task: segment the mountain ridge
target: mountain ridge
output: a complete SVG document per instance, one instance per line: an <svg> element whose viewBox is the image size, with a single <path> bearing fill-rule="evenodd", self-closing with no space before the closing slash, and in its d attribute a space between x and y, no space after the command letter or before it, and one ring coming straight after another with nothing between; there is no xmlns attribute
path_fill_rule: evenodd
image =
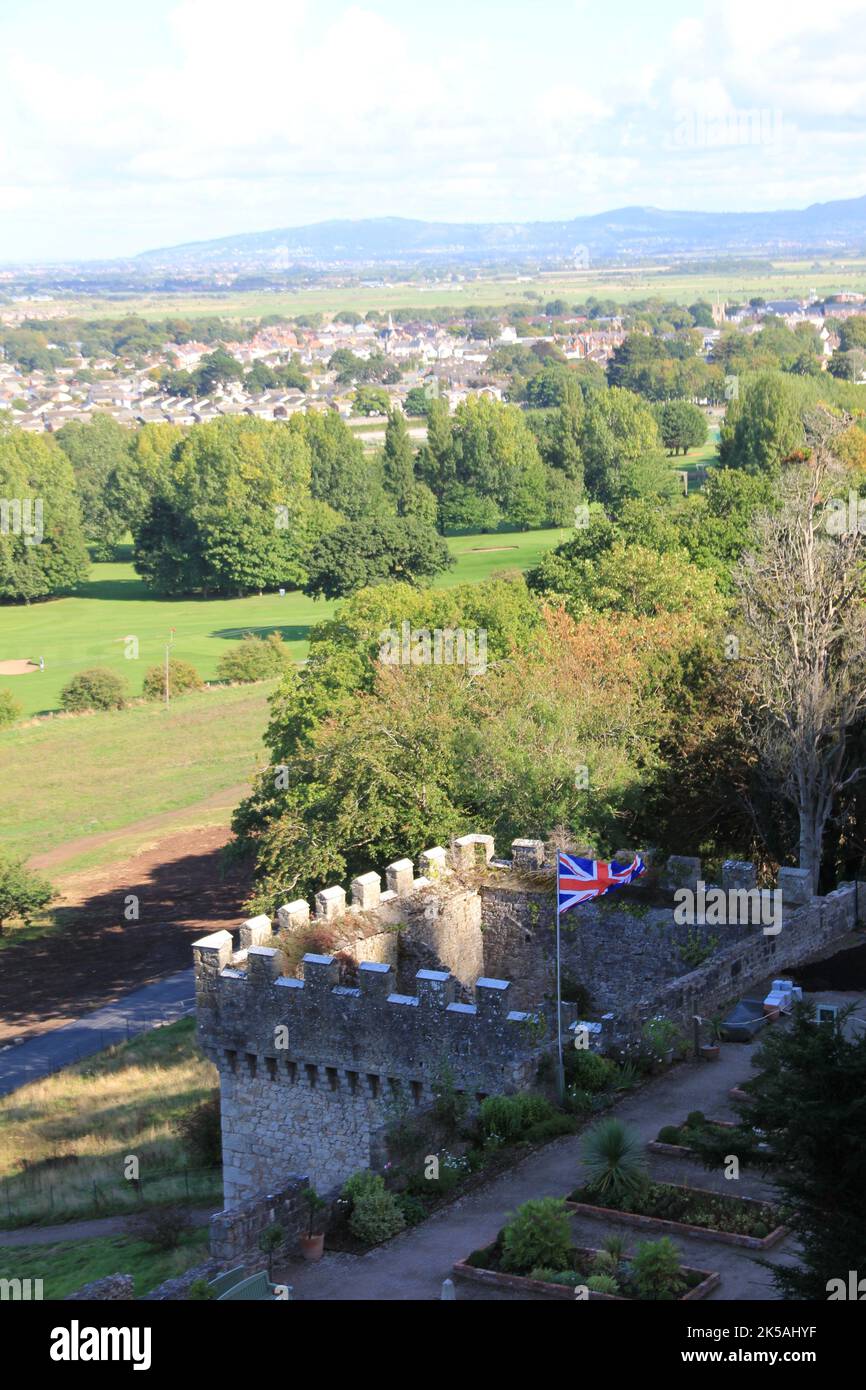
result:
<svg viewBox="0 0 866 1390"><path fill-rule="evenodd" d="M857 198L812 204L802 209L712 213L632 205L603 212L556 220L485 222L446 222L392 216L360 219L331 219L312 224L241 233L144 251L134 258L138 263L215 266L221 264L328 263L371 264L408 260L494 260L541 257L572 260L680 254L727 254L763 251L847 249L866 244L866 195Z"/></svg>

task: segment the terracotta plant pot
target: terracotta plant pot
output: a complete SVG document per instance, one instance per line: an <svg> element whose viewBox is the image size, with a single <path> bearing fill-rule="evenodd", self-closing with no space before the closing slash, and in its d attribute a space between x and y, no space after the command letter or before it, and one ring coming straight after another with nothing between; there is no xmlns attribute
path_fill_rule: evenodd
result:
<svg viewBox="0 0 866 1390"><path fill-rule="evenodd" d="M720 1045L716 1043L714 1044L703 1044L700 1049L700 1053L702 1058L707 1061L718 1061L720 1054Z"/></svg>
<svg viewBox="0 0 866 1390"><path fill-rule="evenodd" d="M324 1233L320 1233L307 1236L300 1236L301 1251L304 1259L312 1262L320 1260L323 1254Z"/></svg>

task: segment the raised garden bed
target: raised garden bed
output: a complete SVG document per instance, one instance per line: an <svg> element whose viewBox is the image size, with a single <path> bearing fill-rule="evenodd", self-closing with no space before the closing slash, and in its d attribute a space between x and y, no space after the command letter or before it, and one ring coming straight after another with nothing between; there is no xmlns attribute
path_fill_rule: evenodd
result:
<svg viewBox="0 0 866 1390"><path fill-rule="evenodd" d="M743 1084L739 1084L731 1088L728 1093L730 1098L741 1101L751 1102L754 1098L751 1093L743 1088Z"/></svg>
<svg viewBox="0 0 866 1390"><path fill-rule="evenodd" d="M762 1250L773 1247L788 1234L788 1228L781 1224L778 1211L768 1204L755 1199L729 1196L702 1189L663 1183L653 1183L644 1204L678 1211L677 1218L597 1205L594 1196L583 1189L577 1189L566 1198L569 1210L589 1217L618 1222L649 1231L656 1230L682 1236L698 1236L721 1243ZM730 1228L738 1226L752 1227L754 1233ZM726 1222L727 1226L710 1224L714 1220ZM703 1219L688 1221L688 1216L699 1217Z"/></svg>
<svg viewBox="0 0 866 1390"><path fill-rule="evenodd" d="M670 1142L657 1139L647 1143L647 1149L651 1152L672 1157L685 1158L695 1158L695 1150L687 1144ZM733 1121L708 1118L704 1121L706 1128L713 1129L735 1129L738 1125ZM676 1128L682 1131L686 1128L688 1121L686 1120L679 1125L665 1128Z"/></svg>
<svg viewBox="0 0 866 1390"><path fill-rule="evenodd" d="M458 1278L528 1295L536 1295L557 1300L575 1300L575 1289L573 1285L551 1283L498 1269L499 1255L498 1241L490 1246L475 1252L464 1261L456 1262L452 1271ZM693 1301L705 1297L720 1284L720 1274L683 1265L679 1269L688 1286L676 1301ZM585 1277L589 1277L592 1262L600 1253L597 1249L576 1246L573 1252L576 1272L581 1273L585 1269ZM589 1301L640 1301L635 1298L619 1293L606 1293L589 1289L586 1296Z"/></svg>

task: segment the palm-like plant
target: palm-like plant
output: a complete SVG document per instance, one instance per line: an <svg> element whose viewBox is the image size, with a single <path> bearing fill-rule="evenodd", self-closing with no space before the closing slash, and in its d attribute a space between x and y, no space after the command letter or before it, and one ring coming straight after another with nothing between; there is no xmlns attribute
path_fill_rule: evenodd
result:
<svg viewBox="0 0 866 1390"><path fill-rule="evenodd" d="M608 1118L592 1126L583 1137L582 1158L586 1175L586 1186L588 1190L603 1197L618 1200L635 1194L646 1184L646 1162L641 1139L637 1131L615 1118Z"/></svg>

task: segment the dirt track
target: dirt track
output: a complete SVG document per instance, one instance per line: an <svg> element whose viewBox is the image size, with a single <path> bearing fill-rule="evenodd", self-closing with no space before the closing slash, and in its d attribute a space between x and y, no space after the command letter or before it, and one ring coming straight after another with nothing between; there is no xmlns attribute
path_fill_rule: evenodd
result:
<svg viewBox="0 0 866 1390"><path fill-rule="evenodd" d="M191 964L191 940L221 927L235 927L243 917L242 904L249 890L249 872L237 865L223 874L222 851L231 834L227 827L204 827L162 834L127 861L85 873L67 881L58 912L62 933L8 947L0 954L0 1041L25 1036L58 1026L134 988ZM139 900L139 920L126 920L125 907L130 894ZM61 846L51 854L68 858L70 846Z"/></svg>

